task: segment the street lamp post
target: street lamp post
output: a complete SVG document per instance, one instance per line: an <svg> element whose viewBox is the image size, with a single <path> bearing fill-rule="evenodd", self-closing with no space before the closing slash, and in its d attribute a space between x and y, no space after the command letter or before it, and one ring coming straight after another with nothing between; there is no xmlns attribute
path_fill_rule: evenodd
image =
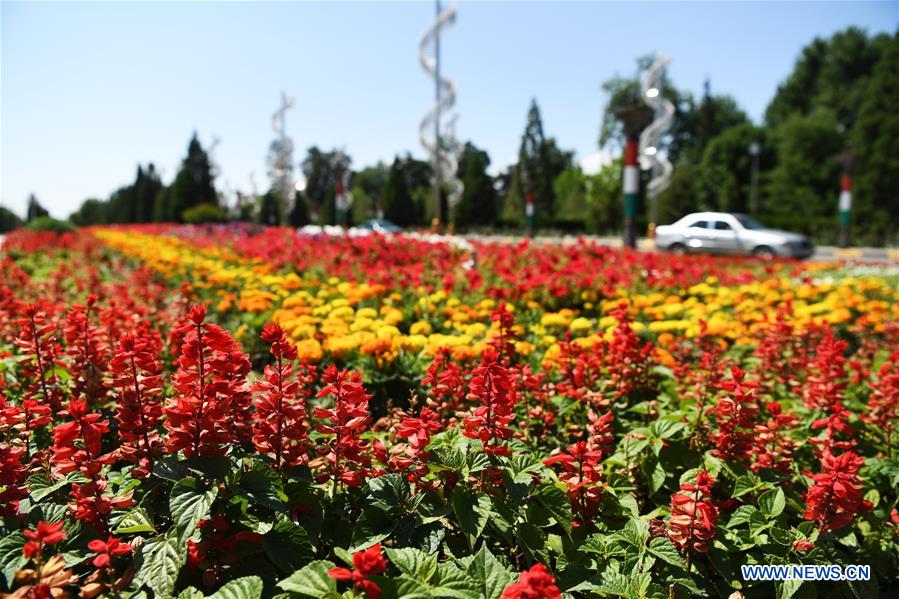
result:
<svg viewBox="0 0 899 599"><path fill-rule="evenodd" d="M636 231L635 220L639 188L638 143L640 133L653 117L653 110L633 97L628 103L613 108L613 114L622 122L626 138L623 175L624 212L622 237L624 246L632 248L636 248Z"/></svg>
<svg viewBox="0 0 899 599"><path fill-rule="evenodd" d="M758 182L759 168L759 158L761 150L761 146L759 142L754 141L749 145L748 150L752 161L752 165L750 203L750 210L753 215L757 215L759 212Z"/></svg>

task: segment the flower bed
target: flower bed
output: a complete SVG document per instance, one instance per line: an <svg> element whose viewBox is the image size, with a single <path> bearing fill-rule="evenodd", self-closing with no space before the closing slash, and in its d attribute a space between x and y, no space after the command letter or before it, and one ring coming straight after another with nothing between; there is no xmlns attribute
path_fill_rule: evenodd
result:
<svg viewBox="0 0 899 599"><path fill-rule="evenodd" d="M899 573L899 460L895 430L899 400L899 296L893 278L842 275L836 266L635 253L589 245L446 244L410 237L304 238L284 229L146 227L93 229L77 234L14 234L5 240L0 271L0 502L0 589L14 597L84 596L159 597L496 597L805 596L817 592L887 594ZM759 582L742 580L741 564L871 564L873 576L868 582Z"/></svg>

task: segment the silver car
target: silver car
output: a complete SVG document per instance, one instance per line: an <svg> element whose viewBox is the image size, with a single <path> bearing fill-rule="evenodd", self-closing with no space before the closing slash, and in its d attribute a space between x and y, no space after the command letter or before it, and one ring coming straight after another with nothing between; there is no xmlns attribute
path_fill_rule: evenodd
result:
<svg viewBox="0 0 899 599"><path fill-rule="evenodd" d="M747 215L715 212L701 212L689 214L671 225L658 226L655 231L655 244L658 249L677 253L698 252L751 255L762 257L774 257L807 258L813 254L814 246L806 236L767 228Z"/></svg>

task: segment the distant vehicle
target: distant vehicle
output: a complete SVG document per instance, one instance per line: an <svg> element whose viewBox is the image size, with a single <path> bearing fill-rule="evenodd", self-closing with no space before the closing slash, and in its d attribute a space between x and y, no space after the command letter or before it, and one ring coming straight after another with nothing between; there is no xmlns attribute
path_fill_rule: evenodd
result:
<svg viewBox="0 0 899 599"><path fill-rule="evenodd" d="M767 228L748 215L716 212L700 212L690 214L670 225L658 226L655 231L655 242L658 249L676 253L701 252L725 254L752 255L762 257L774 257L807 258L813 254L814 246L806 236Z"/></svg>
<svg viewBox="0 0 899 599"><path fill-rule="evenodd" d="M402 231L402 229L391 221L384 219L371 219L360 224L356 228L385 234L394 233L398 233Z"/></svg>

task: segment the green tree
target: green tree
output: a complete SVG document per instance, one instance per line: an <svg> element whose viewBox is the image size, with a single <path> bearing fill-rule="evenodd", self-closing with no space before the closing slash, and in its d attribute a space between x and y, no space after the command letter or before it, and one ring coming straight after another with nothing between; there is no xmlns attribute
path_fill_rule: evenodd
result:
<svg viewBox="0 0 899 599"><path fill-rule="evenodd" d="M21 218L13 212L4 206L0 206L0 234L5 234L23 225L24 224Z"/></svg>
<svg viewBox="0 0 899 599"><path fill-rule="evenodd" d="M773 151L765 135L765 131L750 124L743 124L727 129L709 142L704 151L698 169L691 172L697 183L693 198L693 209L711 210L729 212L750 212L751 187L752 181L752 158L749 152L749 147L753 142L760 143L762 150L759 158L760 172L760 198L763 178L773 162ZM690 189L682 179L678 183L678 187L667 194L666 198L669 203L685 206L684 198L675 198L673 194Z"/></svg>
<svg viewBox="0 0 899 599"><path fill-rule="evenodd" d="M218 205L218 195L215 189L211 165L207 154L194 133L189 143L186 157L183 161L173 183L166 211L166 220L181 221L182 213L189 208L201 204L213 204Z"/></svg>
<svg viewBox="0 0 899 599"><path fill-rule="evenodd" d="M139 166L137 176L134 185L134 209L133 218L130 222L146 223L154 221L154 216L155 202L157 195L162 187L162 183L153 163L148 164L146 171Z"/></svg>
<svg viewBox="0 0 899 599"><path fill-rule="evenodd" d="M383 162L379 161L376 165L368 167L354 173L352 191L354 199L352 218L354 222L359 223L375 217L379 210L383 211L384 193L390 170Z"/></svg>
<svg viewBox="0 0 899 599"><path fill-rule="evenodd" d="M573 153L560 150L554 139L545 137L541 116L536 100L532 100L528 113L526 127L522 137L516 171L516 193L526 202L529 193L533 195L535 206L535 219L538 224L546 224L552 221L555 211L555 198L553 186L556 177L573 163Z"/></svg>
<svg viewBox="0 0 899 599"><path fill-rule="evenodd" d="M808 217L834 214L840 169L835 157L844 145L843 136L838 129L838 122L834 113L821 109L807 116L799 114L792 115L773 133L777 149L777 166L772 170L766 208L769 213Z"/></svg>
<svg viewBox="0 0 899 599"><path fill-rule="evenodd" d="M40 217L49 215L48 211L41 205L34 194L30 194L27 203L26 222L30 222L35 219Z"/></svg>
<svg viewBox="0 0 899 599"><path fill-rule="evenodd" d="M275 226L281 224L281 215L283 214L282 205L282 201L277 191L273 188L259 198L259 208L257 212L257 219L260 224Z"/></svg>
<svg viewBox="0 0 899 599"><path fill-rule="evenodd" d="M307 199L312 220L318 224L334 224L334 199L336 190L337 174L337 151L324 152L316 146L312 146L307 150L307 154L301 166L306 182L304 197Z"/></svg>
<svg viewBox="0 0 899 599"><path fill-rule="evenodd" d="M713 95L710 90L710 83L706 80L703 98L697 106L689 93L683 94L678 91L675 95L684 98L677 106L675 117L667 147L668 159L674 164L687 162L696 163L700 161L706 148L711 141L729 128L750 123L749 119L733 98L726 95Z"/></svg>
<svg viewBox="0 0 899 599"><path fill-rule="evenodd" d="M618 158L605 165L595 174L586 179L587 226L590 231L603 233L618 232L623 218L622 189L622 175L623 163L622 159Z"/></svg>
<svg viewBox="0 0 899 599"><path fill-rule="evenodd" d="M390 169L384 191L384 216L401 227L408 227L416 224L416 208L413 198L406 169L406 161L396 157Z"/></svg>
<svg viewBox="0 0 899 599"><path fill-rule="evenodd" d="M77 226L87 226L99 224L103 224L108 222L108 203L95 198L88 198L82 204L77 211L72 214L69 220Z"/></svg>
<svg viewBox="0 0 899 599"><path fill-rule="evenodd" d="M553 223L566 229L582 229L586 224L588 208L586 199L587 189L587 177L579 166L574 166L563 171L554 181L554 191L556 207Z"/></svg>
<svg viewBox="0 0 899 599"><path fill-rule="evenodd" d="M459 227L482 226L491 226L495 223L497 216L497 199L493 178L486 172L491 162L487 152L479 149L469 141L464 147L459 163L457 174L464 186L463 194L454 210L453 221Z"/></svg>
<svg viewBox="0 0 899 599"><path fill-rule="evenodd" d="M888 241L894 242L899 223L899 32L893 36L882 55L867 86L864 100L861 105L852 139L856 159L854 167L854 222L866 229L870 229L876 241L885 242L888 234L894 237Z"/></svg>
<svg viewBox="0 0 899 599"><path fill-rule="evenodd" d="M856 27L851 27L835 34L829 39L817 38L804 48L789 77L781 84L766 111L766 122L774 127L783 124L794 114L809 116L818 109L830 110L843 129L851 129L859 108L866 95L868 79L872 76L875 66L889 44L890 36L884 33L870 38L865 31Z"/></svg>

